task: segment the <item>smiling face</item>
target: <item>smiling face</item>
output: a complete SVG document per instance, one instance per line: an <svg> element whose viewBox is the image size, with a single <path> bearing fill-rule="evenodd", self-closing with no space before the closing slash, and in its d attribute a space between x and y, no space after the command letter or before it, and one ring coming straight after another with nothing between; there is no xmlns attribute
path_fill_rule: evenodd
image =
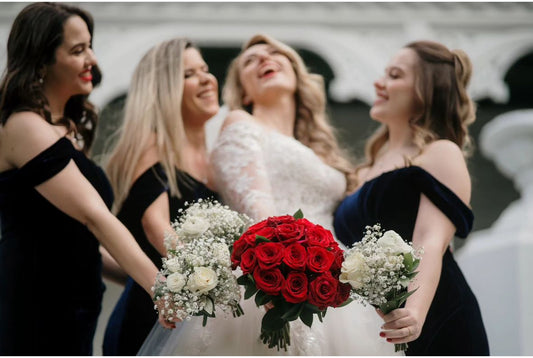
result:
<svg viewBox="0 0 533 358"><path fill-rule="evenodd" d="M260 101L270 95L278 95L282 91L294 94L296 90L297 81L295 72L289 58L278 49L272 45L268 44L257 44L246 49L240 57L238 65L240 74L239 78L245 93L243 103L246 105Z"/></svg>
<svg viewBox="0 0 533 358"><path fill-rule="evenodd" d="M207 65L197 49L192 47L186 49L184 53L184 84L182 104L182 115L185 122L203 123L215 115L219 111L218 92L218 83L215 77L210 73Z"/></svg>
<svg viewBox="0 0 533 358"><path fill-rule="evenodd" d="M370 111L370 116L377 121L384 123L389 124L395 121L401 121L406 123L414 116L416 108L416 97L415 86L416 80L415 71L418 61L418 56L413 49L403 48L396 53L385 70L385 75L379 79L374 84L377 98L374 103Z"/></svg>
<svg viewBox="0 0 533 358"><path fill-rule="evenodd" d="M98 63L91 47L91 36L86 23L81 17L75 15L68 18L64 25L63 32L63 41L57 49L55 53L55 60L53 64L46 66L43 85L46 93L57 96L60 96L68 99L72 96L82 94L87 95L93 90L91 68Z"/></svg>

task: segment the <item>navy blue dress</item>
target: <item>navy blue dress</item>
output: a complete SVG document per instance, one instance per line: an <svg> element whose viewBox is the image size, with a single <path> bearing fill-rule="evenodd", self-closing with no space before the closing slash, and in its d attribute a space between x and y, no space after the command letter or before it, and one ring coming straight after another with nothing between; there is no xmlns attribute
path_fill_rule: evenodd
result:
<svg viewBox="0 0 533 358"><path fill-rule="evenodd" d="M168 192L170 218L174 222L180 208L184 208L185 202L192 202L202 198L218 198L216 193L212 191L203 184L184 172L177 169L178 187L181 194L181 198L170 195L167 177L161 164L157 163L142 174L134 183L117 216L134 236L142 249L160 270L162 266L161 256L151 244L145 234L141 221L143 215L147 208L164 192ZM136 355L156 322L158 317L151 298L144 289L129 277L126 286L113 311L108 323L104 337L103 350L103 355Z"/></svg>
<svg viewBox="0 0 533 358"><path fill-rule="evenodd" d="M1 228L0 251L0 355L92 355L92 343L101 304L104 287L101 276L101 258L99 252L99 243L87 227L59 210L33 188L51 178L58 173L72 160L98 192L107 205L111 206L113 199L112 191L104 172L81 152L75 149L67 138L62 138L21 167L0 173L0 218Z"/></svg>
<svg viewBox="0 0 533 358"><path fill-rule="evenodd" d="M421 195L423 194L455 224L457 237L465 238L471 230L473 221L473 212L452 191L419 166L411 166L386 172L367 182L357 191L345 199L336 210L334 221L334 228L338 239L348 246L362 239L365 226L380 223L383 230L394 230L406 240L411 241L417 216ZM485 330L477 301L454 258L449 248L443 256L442 271L438 287L419 338L409 344L406 355L489 355L489 349Z"/></svg>

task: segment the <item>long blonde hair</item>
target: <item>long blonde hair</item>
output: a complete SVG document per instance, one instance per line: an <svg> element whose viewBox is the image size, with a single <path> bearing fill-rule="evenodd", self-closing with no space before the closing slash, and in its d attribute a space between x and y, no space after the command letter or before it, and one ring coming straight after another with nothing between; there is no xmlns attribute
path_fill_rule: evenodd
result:
<svg viewBox="0 0 533 358"><path fill-rule="evenodd" d="M327 164L345 174L348 189L352 188L354 183L353 166L348 159L346 152L340 148L333 128L330 124L326 111L326 98L323 77L309 72L302 59L295 50L283 43L265 34L257 34L244 44L240 53L230 64L222 93L224 101L230 110L239 109L245 109L243 99L245 95L243 87L240 81L240 72L238 64L240 57L245 50L257 44L267 44L273 46L289 59L295 72L297 80L297 87L295 95L296 105L296 116L294 132L295 138L310 148Z"/></svg>
<svg viewBox="0 0 533 358"><path fill-rule="evenodd" d="M135 69L125 105L123 122L117 133L119 137L116 145L110 154L106 166L106 170L115 194L115 211L119 210L128 194L132 185L136 167L141 157L148 147L151 135L155 134L155 145L159 159L166 173L171 195L180 196L176 171L182 165L181 150L186 140L181 108L184 80L183 55L186 48L193 46L186 38L176 38L158 44L149 50L143 57Z"/></svg>
<svg viewBox="0 0 533 358"><path fill-rule="evenodd" d="M447 139L457 144L463 151L465 157L470 156L472 149L472 141L468 131L468 126L476 120L475 105L468 95L466 90L472 74L472 64L466 53L461 50L450 50L440 43L429 41L417 41L408 44L404 47L414 50L418 57L418 62L415 68L415 89L418 112L410 120L409 124L414 133L413 142L421 152L427 144L439 139ZM382 124L367 141L365 150L366 161L356 169L372 166L381 151L387 143L389 138L389 131L387 126Z"/></svg>

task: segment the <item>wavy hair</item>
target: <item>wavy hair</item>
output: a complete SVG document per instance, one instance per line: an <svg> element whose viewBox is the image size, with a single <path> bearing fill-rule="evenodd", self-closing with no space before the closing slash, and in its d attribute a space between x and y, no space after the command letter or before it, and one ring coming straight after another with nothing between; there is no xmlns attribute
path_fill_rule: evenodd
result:
<svg viewBox="0 0 533 358"><path fill-rule="evenodd" d="M456 143L462 150L466 158L472 153L472 141L468 131L468 126L476 120L475 105L469 96L466 89L469 83L472 72L472 64L466 53L461 50L450 50L442 44L431 41L418 41L407 44L405 48L413 49L419 58L415 69L415 90L417 110L409 122L414 134L413 141L421 152L427 144L440 139L446 139ZM358 169L373 165L378 155L390 138L387 125L381 125L368 140L365 148L366 162L359 166Z"/></svg>
<svg viewBox="0 0 533 358"><path fill-rule="evenodd" d="M195 47L185 38L176 38L158 44L150 49L142 58L134 71L125 105L123 121L115 135L118 139L115 146L108 156L106 170L115 193L115 210L119 209L127 196L132 184L136 166L141 157L148 147L151 134L155 133L156 139L155 146L162 165L166 173L171 195L180 197L176 168L182 167L181 151L186 138L181 109L184 81L183 55L186 48Z"/></svg>
<svg viewBox="0 0 533 358"><path fill-rule="evenodd" d="M7 65L0 82L0 122L4 125L12 113L24 111L30 111L36 113L52 124L52 120L48 101L44 94L41 81L44 68L56 62L55 53L64 40L64 24L71 16L79 16L86 23L92 39L94 24L92 16L87 12L77 7L61 3L51 3L43 2L28 5L21 11L15 19L10 32L7 45ZM93 142L97 121L97 115L94 107L88 100L88 95L77 95L72 97L67 101L64 111L63 116L58 123L66 126L69 133L75 133L77 139L83 146L83 150L87 155ZM99 68L95 65L91 69L93 88L99 84L102 76Z"/></svg>
<svg viewBox="0 0 533 358"><path fill-rule="evenodd" d="M257 44L266 44L271 45L287 57L291 63L297 77L297 86L295 94L296 106L296 117L294 131L295 138L313 150L324 162L345 174L347 181L347 186L350 190L355 183L352 165L346 152L340 148L337 138L326 113L326 96L324 83L322 75L310 73L299 54L289 46L264 34L257 34L244 44L240 53L230 64L222 93L224 101L231 110L238 109L246 109L243 103L243 99L245 95L240 79L239 59L245 50Z"/></svg>

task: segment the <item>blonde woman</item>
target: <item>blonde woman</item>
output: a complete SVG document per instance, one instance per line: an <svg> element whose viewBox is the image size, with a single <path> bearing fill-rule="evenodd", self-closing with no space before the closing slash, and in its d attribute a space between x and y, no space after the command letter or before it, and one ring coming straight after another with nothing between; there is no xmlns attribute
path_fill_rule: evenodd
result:
<svg viewBox="0 0 533 358"><path fill-rule="evenodd" d="M177 38L156 45L146 53L135 70L128 95L119 139L108 160L107 171L116 196L115 208L118 217L130 230L143 250L157 266L161 267L161 257L167 254L163 243L165 232L171 232L171 224L186 201L190 202L201 198L216 197L208 172L208 159L205 140L204 124L219 111L217 80L210 72L198 49L185 39ZM153 304L136 283L129 279L122 295L110 318L106 331L103 349L104 355L136 355L138 351L157 319Z"/></svg>
<svg viewBox="0 0 533 358"><path fill-rule="evenodd" d="M225 101L231 110L224 123L211 157L214 175L220 193L229 206L259 220L274 215L292 214L301 208L310 221L332 230L333 211L344 196L352 167L341 151L325 113L326 99L322 78L308 72L300 56L290 47L266 35L256 35L250 39L230 66L223 93ZM241 302L245 313L241 318L218 317L202 327L201 320L194 319L185 323L160 353L186 355L273 355L278 354L301 355L385 355L393 352L393 346L378 337L381 318L372 308L365 309L356 303L343 308L328 310L324 324L316 321L311 328L298 321L291 322L291 342L288 352L269 349L259 340L261 320L265 312L263 307L257 308L252 299ZM338 325L338 319L343 315L350 315L347 325ZM336 337L344 343L340 346L335 344ZM371 327L376 334L369 334Z"/></svg>
<svg viewBox="0 0 533 358"><path fill-rule="evenodd" d="M358 174L359 188L340 205L335 217L335 227L338 238L347 245L360 240L365 226L380 223L385 230L395 230L406 240L424 249L416 280L411 284L410 290L418 289L407 301L404 308L397 309L382 318L385 322L381 336L391 343L409 343L406 355L489 355L489 349L485 330L477 301L453 256L450 244L454 234L465 239L472 227L473 214L469 204L471 192L471 182L464 157L469 147L468 125L475 121L475 108L466 91L472 72L471 61L462 50L451 51L442 44L427 41L409 43L394 55L381 78L375 81L376 99L370 111L371 117L383 124L368 141L366 162L359 167Z"/></svg>

